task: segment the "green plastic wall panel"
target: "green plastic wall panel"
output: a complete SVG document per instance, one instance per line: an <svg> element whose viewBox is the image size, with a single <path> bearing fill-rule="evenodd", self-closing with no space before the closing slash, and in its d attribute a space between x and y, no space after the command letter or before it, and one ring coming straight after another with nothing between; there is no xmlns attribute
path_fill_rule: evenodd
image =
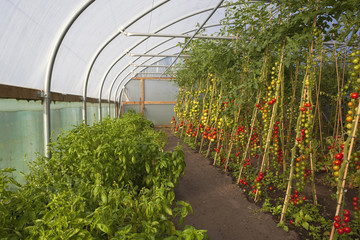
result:
<svg viewBox="0 0 360 240"><path fill-rule="evenodd" d="M36 158L37 153L43 154L44 149L43 142L43 106L40 101L31 101L7 99L0 99L0 161L0 168L12 167L18 170L13 176L22 183L23 179L19 172L27 173L28 169L27 162L32 161ZM70 129L82 122L82 103L55 102L51 104L51 117L52 139L56 139L59 133ZM98 104L94 103L88 103L88 124L90 125L97 121L98 111ZM108 113L108 109L104 107L103 112L105 117Z"/></svg>

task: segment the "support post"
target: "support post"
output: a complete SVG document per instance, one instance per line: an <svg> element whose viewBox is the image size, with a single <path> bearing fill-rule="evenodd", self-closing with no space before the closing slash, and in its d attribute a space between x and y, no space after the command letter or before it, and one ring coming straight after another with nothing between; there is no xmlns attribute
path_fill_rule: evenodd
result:
<svg viewBox="0 0 360 240"><path fill-rule="evenodd" d="M144 79L141 79L141 112L144 117Z"/></svg>

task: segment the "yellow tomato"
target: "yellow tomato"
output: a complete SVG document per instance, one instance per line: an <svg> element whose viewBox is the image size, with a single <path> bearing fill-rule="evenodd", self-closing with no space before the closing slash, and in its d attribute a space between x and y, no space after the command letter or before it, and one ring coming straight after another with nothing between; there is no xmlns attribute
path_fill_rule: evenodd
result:
<svg viewBox="0 0 360 240"><path fill-rule="evenodd" d="M346 119L347 122L352 122L353 119L352 116L348 116Z"/></svg>

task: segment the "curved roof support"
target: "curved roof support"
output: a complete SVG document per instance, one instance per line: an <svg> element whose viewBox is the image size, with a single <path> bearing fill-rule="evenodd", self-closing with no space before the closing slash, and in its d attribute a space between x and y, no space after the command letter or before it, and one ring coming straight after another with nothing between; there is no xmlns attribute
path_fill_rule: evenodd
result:
<svg viewBox="0 0 360 240"><path fill-rule="evenodd" d="M86 106L87 90L90 73L97 59L102 52L108 45L111 42L118 36L126 30L126 29L151 12L164 4L170 1L171 0L165 0L150 8L143 13L141 14L132 21L126 26L124 27L107 41L97 52L91 63L87 73L87 76L84 82L83 95L83 120L87 123L87 110ZM99 107L99 119L101 122L101 107ZM101 106L101 98L99 102Z"/></svg>
<svg viewBox="0 0 360 240"><path fill-rule="evenodd" d="M166 72L170 69L179 57L189 44L192 40L204 26L207 22L217 10L220 7L224 0L220 0L218 4L212 11L206 19L198 29L185 44L181 50L178 55L175 59L165 71Z"/></svg>
<svg viewBox="0 0 360 240"><path fill-rule="evenodd" d="M116 64L130 51L131 51L144 42L151 37L147 37L145 38L134 45L128 50L128 52L122 54L110 67L105 74L102 81L101 87L99 93L99 112L101 112L101 100L103 87L106 79L109 73ZM214 9L214 7L210 7L212 8L208 8L197 11L180 18L162 27L156 31L154 32L157 33L177 23L187 19L194 16L210 11ZM115 78L111 85L109 95L109 105L110 107L111 92L114 84L116 80L122 72L126 70L128 66L122 70ZM145 52L147 53L153 49L153 48ZM86 102L83 108L83 109L86 108ZM168 41L172 39L174 38L167 40ZM221 6L224 7L226 6Z"/></svg>
<svg viewBox="0 0 360 240"><path fill-rule="evenodd" d="M114 79L109 90L108 100L109 106L109 113L111 108L111 103L110 101L111 97L111 93L115 83L119 76L133 63L139 59L141 58L139 57L136 58L136 59L129 63L126 67L122 69L119 73ZM166 43L169 41L174 39L174 37L172 37L152 47L148 50L145 53L145 54ZM116 89L115 98L115 102L117 102L116 100L116 96L118 96L118 91L121 84L126 77L122 79L119 85ZM202 27L204 28L208 28L220 26L223 24L211 24L213 25L209 25ZM169 50L170 49L177 47L178 46L174 46L160 52L160 54ZM182 34L188 34L188 33L196 31L198 29L192 29L194 30L187 31ZM152 59L154 57L152 57L140 64L143 64ZM138 68L137 66L134 70ZM127 81L126 83L123 85L126 85Z"/></svg>
<svg viewBox="0 0 360 240"><path fill-rule="evenodd" d="M50 117L51 85L52 75L55 61L59 50L62 43L67 33L71 27L74 23L79 17L91 4L95 2L95 0L90 0L82 6L72 17L65 27L62 31L57 41L51 54L51 58L46 70L46 75L44 83L44 109L43 113L44 129L44 147L45 155L49 158L51 157L51 153L48 150L48 145L51 141L51 135L50 137L51 127L50 123L51 119Z"/></svg>

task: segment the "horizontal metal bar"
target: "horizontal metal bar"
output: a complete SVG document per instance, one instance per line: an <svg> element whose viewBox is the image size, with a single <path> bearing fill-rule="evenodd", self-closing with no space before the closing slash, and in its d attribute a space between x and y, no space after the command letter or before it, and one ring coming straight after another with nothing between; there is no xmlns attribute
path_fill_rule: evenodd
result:
<svg viewBox="0 0 360 240"><path fill-rule="evenodd" d="M131 66L136 67L154 67L165 68L169 66L170 65L139 65L131 64Z"/></svg>
<svg viewBox="0 0 360 240"><path fill-rule="evenodd" d="M171 55L167 54L169 55L163 54L134 54L130 53L129 55L133 57L164 57L162 58L169 57L177 57L177 55ZM190 57L190 55L182 55L179 57Z"/></svg>
<svg viewBox="0 0 360 240"><path fill-rule="evenodd" d="M139 33L125 32L124 34L127 36L135 36L154 37L164 37L183 38L191 38L192 36L193 35L175 34L167 34L149 33ZM236 38L236 36L210 36L200 35L196 35L192 38L210 39L229 40L237 39Z"/></svg>
<svg viewBox="0 0 360 240"><path fill-rule="evenodd" d="M176 101L144 101L145 106L146 105L151 104L176 104ZM127 101L122 101L122 104L127 105L131 105L140 104L143 102L139 101L133 101L125 102Z"/></svg>
<svg viewBox="0 0 360 240"><path fill-rule="evenodd" d="M172 80L175 78L173 77L140 77L136 76L130 79L133 80Z"/></svg>
<svg viewBox="0 0 360 240"><path fill-rule="evenodd" d="M139 74L162 74L162 72L137 72L136 74L138 75ZM134 73L134 71L131 72Z"/></svg>

